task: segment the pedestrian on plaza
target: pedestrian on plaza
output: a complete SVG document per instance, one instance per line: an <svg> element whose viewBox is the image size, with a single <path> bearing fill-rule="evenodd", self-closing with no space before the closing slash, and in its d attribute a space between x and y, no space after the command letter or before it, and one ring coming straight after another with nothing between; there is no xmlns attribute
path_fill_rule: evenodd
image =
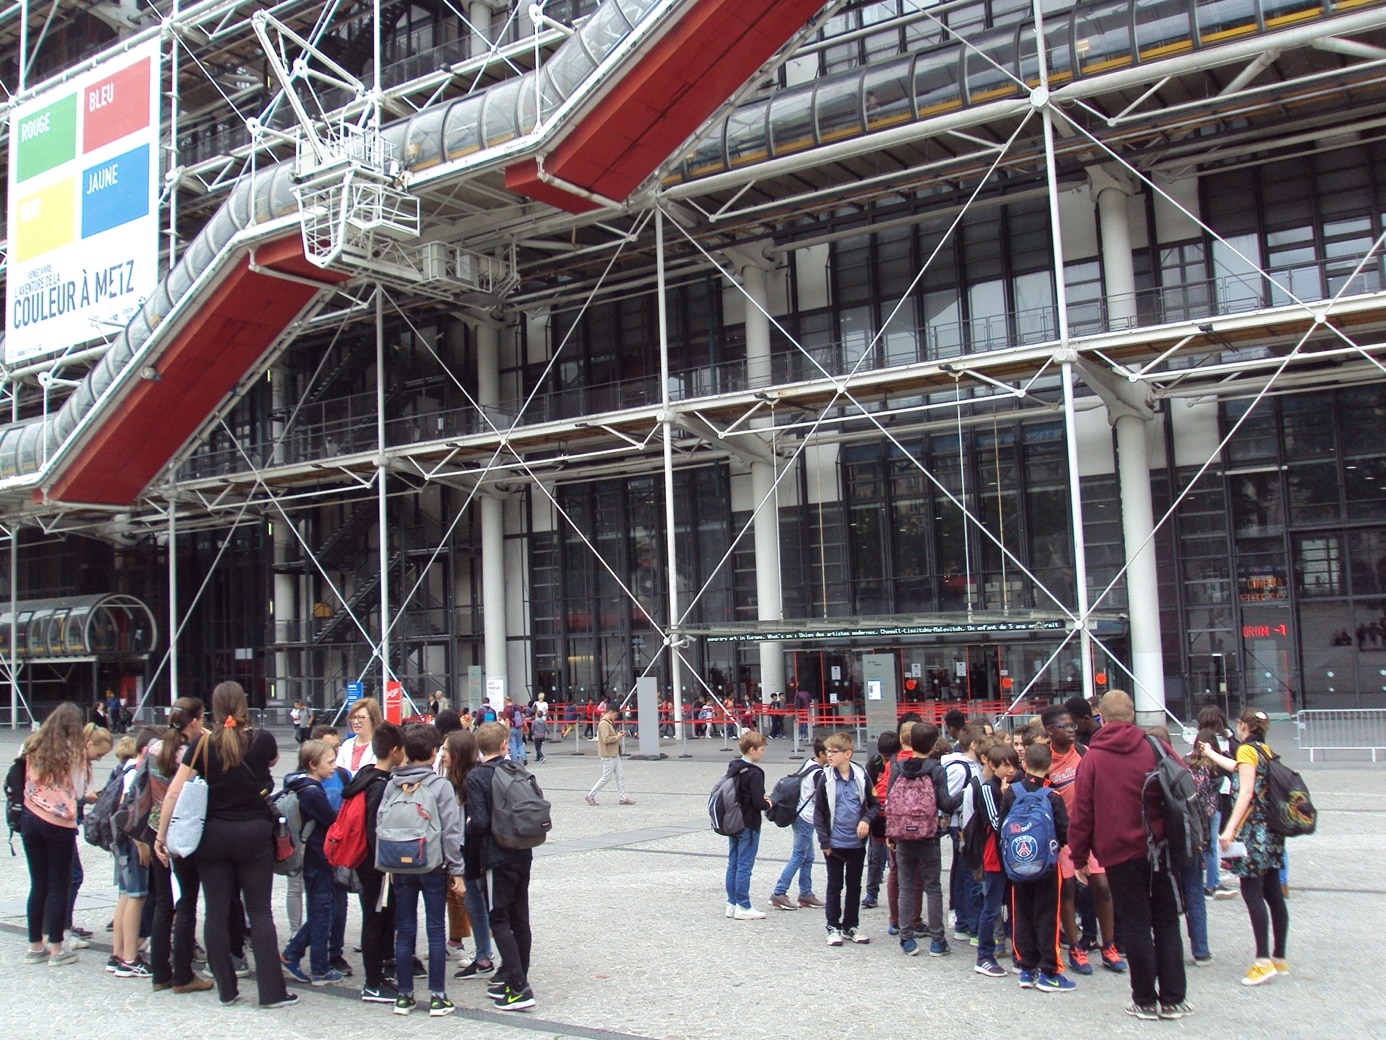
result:
<svg viewBox="0 0 1386 1040"><path fill-rule="evenodd" d="M273 822L264 797L274 787L270 771L279 759L276 740L268 730L252 730L245 693L237 682L218 683L212 694L212 724L203 738L189 745L164 801L154 853L167 865L169 855L165 842L168 824L181 791L193 775L200 775L209 788L206 821L195 855L206 898L204 941L221 1002L225 1007L238 1000L238 984L228 924L235 896L240 892L249 918L260 1007L275 1008L292 1005L299 999L286 991L271 904L273 885Z"/></svg>
<svg viewBox="0 0 1386 1040"><path fill-rule="evenodd" d="M943 721L947 739L953 744L952 751L962 750L957 745L962 730L968 723L967 715L959 709L951 709L944 714Z"/></svg>
<svg viewBox="0 0 1386 1040"><path fill-rule="evenodd" d="M336 764L345 769L354 777L359 770L373 761L372 740L374 731L383 721L383 716L378 702L373 698L362 698L349 705L347 719L352 735L340 744Z"/></svg>
<svg viewBox="0 0 1386 1040"><path fill-rule="evenodd" d="M1064 706L1075 726L1075 742L1086 748L1102 723L1095 717L1092 703L1083 696L1075 696L1065 701Z"/></svg>
<svg viewBox="0 0 1386 1040"><path fill-rule="evenodd" d="M771 806L765 792L765 775L759 764L768 742L758 731L748 730L738 738L739 757L729 764L726 774L735 778L738 802L744 821L744 828L735 835L728 835L728 855L724 880L727 899L725 917L738 920L757 920L765 918L766 913L753 907L750 898L750 884L760 840L763 812Z"/></svg>
<svg viewBox="0 0 1386 1040"><path fill-rule="evenodd" d="M941 763L930 755L940 738L936 725L920 721L901 725L908 738L911 755L898 757L889 778L883 813L887 838L892 854L892 874L898 874L897 918L902 952L913 957L920 951L918 940L928 933L930 956L941 957L952 953L945 934L941 881L940 814L946 817L961 806L961 794L951 794L948 777ZM924 814L928 819L913 819L919 806L927 807L930 801L921 786L932 787L932 811ZM915 828L914 836L891 837L892 830L903 832L902 822Z"/></svg>
<svg viewBox="0 0 1386 1040"><path fill-rule="evenodd" d="M810 719L813 703L811 694L807 688L800 685L795 694L794 702L797 718L799 739L804 739L808 737L810 729Z"/></svg>
<svg viewBox="0 0 1386 1040"><path fill-rule="evenodd" d="M812 757L806 760L797 772L800 779L798 812L791 824L793 843L791 855L776 884L769 901L771 907L785 911L792 911L801 908L820 908L826 905L813 894L812 877L814 838L814 806L815 783L828 761L824 741L818 737L814 742ZM797 872L798 878L798 891L797 904L791 901L787 891Z"/></svg>
<svg viewBox="0 0 1386 1040"><path fill-rule="evenodd" d="M330 964L330 942L337 896L333 870L324 856L324 838L337 817L337 809L331 806L323 783L338 770L334 749L325 742L309 740L299 747L298 771L284 778L284 791L296 794L301 818L302 876L307 905L307 918L280 954L284 970L297 981L319 986L339 983L346 976ZM309 973L302 970L301 960L306 952L310 957Z"/></svg>
<svg viewBox="0 0 1386 1040"><path fill-rule="evenodd" d="M77 961L78 954L62 945L67 922L78 821L78 804L84 801L91 780L81 713L76 706L66 701L53 710L37 732L26 742L24 796L20 830L30 877L30 889L26 909L29 945L23 959L26 964L46 963L59 967Z"/></svg>
<svg viewBox="0 0 1386 1040"><path fill-rule="evenodd" d="M1229 858L1229 870L1239 878L1242 896L1250 918L1255 944L1255 959L1242 980L1243 985L1258 986L1278 975L1290 975L1286 956L1289 916L1280 875L1284 862L1284 838L1270 829L1267 802L1268 768L1274 754L1266 740L1270 721L1265 712L1250 707L1242 712L1236 723L1237 748L1235 760L1219 755L1205 744L1200 749L1225 770L1235 766L1233 806L1218 838L1219 848L1225 857L1232 842L1240 840L1245 847L1245 855Z"/></svg>
<svg viewBox="0 0 1386 1040"><path fill-rule="evenodd" d="M509 757L511 761L521 765L525 764L527 760L525 745L526 719L523 708L514 702L512 698L507 695L502 715L503 720L508 727Z"/></svg>
<svg viewBox="0 0 1386 1040"><path fill-rule="evenodd" d="M585 797L585 801L592 806L597 805L596 794L614 777L617 785L619 805L633 805L635 801L628 796L625 787L620 754L620 743L625 734L623 729L616 728L622 712L619 704L612 702L603 715L597 729L598 754L603 773Z"/></svg>
<svg viewBox="0 0 1386 1040"><path fill-rule="evenodd" d="M489 977L494 970L492 942L482 871L480 865L480 850L475 843L464 843L463 850L464 881L463 902L475 944L475 955L470 962L454 974L454 978L462 980ZM466 777L480 762L474 733L463 730L449 734L446 745L448 766L446 774L456 793L461 811L466 812Z"/></svg>
<svg viewBox="0 0 1386 1040"><path fill-rule="evenodd" d="M362 768L343 790L343 801L362 796L366 852L356 871L359 887L358 898L362 915L361 944L364 979L361 1000L366 1003L394 1004L399 994L385 974L385 961L393 958L394 912L393 888L383 900L384 874L376 868L377 820L378 810L392 770L404 763L404 742L402 730L394 724L382 722L372 734L373 761Z"/></svg>
<svg viewBox="0 0 1386 1040"><path fill-rule="evenodd" d="M304 710L303 705L301 701L294 701L289 713L290 722L295 735L295 741L301 745L304 741L304 733L302 724L303 720Z"/></svg>
<svg viewBox="0 0 1386 1040"><path fill-rule="evenodd" d="M151 895L154 905L150 939L150 963L155 991L170 988L177 994L199 992L212 989L212 982L194 973L192 966L195 943L196 913L200 883L195 857L175 858L168 864L155 855L151 862ZM158 742L151 744L147 752L150 806L146 834L151 847L160 827L163 802L187 745L203 736L204 706L199 698L183 697L174 701L169 714L169 727ZM179 896L175 904L172 885L174 877L178 883Z"/></svg>
<svg viewBox="0 0 1386 1040"><path fill-rule="evenodd" d="M1001 804L1013 778L1019 770L1019 759L1009 741L998 735L983 743L986 748L981 776L969 781L969 801L964 808L964 850L969 867L981 874L982 901L978 916L977 955L973 972L991 978L1005 978L1009 972L999 964L998 954L1002 950L997 938L998 923L1006 901L1007 877L1002 866L997 838L1000 827Z"/></svg>
<svg viewBox="0 0 1386 1040"><path fill-rule="evenodd" d="M139 953L141 921L149 890L149 845L144 841L115 832L112 844L118 898L113 917L112 943L113 953L106 967L118 978L152 978L152 969ZM116 744L117 772L121 789L118 805L123 803L125 796L133 786L149 743L159 735L157 730L147 726L136 739L125 735Z"/></svg>
<svg viewBox="0 0 1386 1040"><path fill-rule="evenodd" d="M959 731L956 743L958 750L944 755L941 764L948 779L949 794L958 798L960 808L949 816L948 823L951 850L950 869L950 906L954 915L954 938L968 944L977 932L982 901L981 885L966 866L960 841L962 824L961 806L963 795L973 777L980 775L982 770L978 749L983 734L978 726L970 724Z"/></svg>
<svg viewBox="0 0 1386 1040"><path fill-rule="evenodd" d="M484 724L476 735L476 745L483 761L466 774L466 845L478 847L480 858L479 868L489 880L489 920L495 944L502 958L502 966L488 992L500 1012L525 1010L536 1006L529 978L532 937L529 906L529 889L533 860L533 851L504 849L496 843L492 830L494 772L503 756L507 735L502 724Z"/></svg>
<svg viewBox="0 0 1386 1040"><path fill-rule="evenodd" d="M548 734L548 723L546 713L536 712L530 726L530 733L534 746L536 763L542 763L546 760L543 751L543 746Z"/></svg>
<svg viewBox="0 0 1386 1040"><path fill-rule="evenodd" d="M1206 857L1210 847L1216 851L1218 830L1215 824L1220 785L1226 774L1199 746L1206 745L1213 752L1218 752L1218 735L1213 729L1200 729L1188 762L1195 786L1197 805L1204 823L1204 834L1208 836L1203 852L1186 863L1181 872L1186 925L1195 966L1209 966L1213 960L1209 946L1204 885Z"/></svg>
<svg viewBox="0 0 1386 1040"><path fill-rule="evenodd" d="M462 817L451 784L432 770L439 734L431 725L413 724L403 728L404 764L392 769L388 789L381 798L385 814L400 791L422 787L431 792L437 808L443 860L437 868L427 873L391 873L391 885L395 894L395 958L398 994L393 1013L406 1016L415 1008L414 987L414 952L418 929L418 905L421 896L424 906L430 1017L441 1017L452 1014L455 1006L446 994L446 890L450 887L462 889Z"/></svg>
<svg viewBox="0 0 1386 1040"><path fill-rule="evenodd" d="M72 860L71 876L66 921L66 927L70 937L68 949L89 948L93 932L75 925L75 906L85 876L79 849L75 848ZM113 749L113 739L111 733L106 729L89 722L83 728L82 733L85 746L87 765L86 776L90 778L95 764ZM77 819L79 829L82 823L85 808L98 797L100 791L88 788L84 797L77 802ZM21 749L21 757L34 738L32 734Z"/></svg>
<svg viewBox="0 0 1386 1040"><path fill-rule="evenodd" d="M1093 852L1106 869L1114 904L1118 944L1123 946L1130 971L1132 1001L1126 1013L1140 1019L1179 1019L1193 1012L1186 1000L1186 977L1179 917L1179 878L1166 860L1152 862L1148 853L1146 820L1156 844L1164 842L1164 822L1157 790L1146 790L1146 777L1155 767L1157 758L1144 730L1134 724L1135 706L1126 691L1111 690L1099 702L1104 725L1094 732L1077 771L1069 830L1069 846L1078 882L1087 883L1087 857Z"/></svg>
<svg viewBox="0 0 1386 1040"><path fill-rule="evenodd" d="M838 731L824 741L829 763L817 785L815 799L815 828L817 840L824 855L827 872L826 928L828 945L840 947L845 939L857 944L869 943L869 937L858 931L862 877L871 825L879 814L879 805L864 768L852 761L853 741L849 734Z"/></svg>

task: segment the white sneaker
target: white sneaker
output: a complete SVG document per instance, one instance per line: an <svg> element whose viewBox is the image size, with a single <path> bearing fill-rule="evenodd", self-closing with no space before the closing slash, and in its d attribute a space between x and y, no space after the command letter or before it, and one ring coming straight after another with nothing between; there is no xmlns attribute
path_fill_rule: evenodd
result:
<svg viewBox="0 0 1386 1040"><path fill-rule="evenodd" d="M726 906L725 915L728 919L734 918L737 909L736 905L732 903L728 903Z"/></svg>
<svg viewBox="0 0 1386 1040"><path fill-rule="evenodd" d="M827 927L827 944L830 946L841 946L843 943L843 935L839 928Z"/></svg>
<svg viewBox="0 0 1386 1040"><path fill-rule="evenodd" d="M760 920L766 918L766 913L753 907L749 908L742 908L737 905L734 909L733 917L737 920Z"/></svg>
<svg viewBox="0 0 1386 1040"><path fill-rule="evenodd" d="M847 929L843 931L844 937L850 939L853 943L860 944L867 944L871 941L869 937L855 929Z"/></svg>

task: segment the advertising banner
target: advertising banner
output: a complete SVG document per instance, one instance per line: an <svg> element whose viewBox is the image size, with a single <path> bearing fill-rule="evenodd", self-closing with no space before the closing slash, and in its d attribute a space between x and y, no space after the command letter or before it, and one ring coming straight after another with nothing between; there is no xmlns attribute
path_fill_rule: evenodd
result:
<svg viewBox="0 0 1386 1040"><path fill-rule="evenodd" d="M5 362L11 366L107 336L124 326L158 281L158 228L160 49L157 40L95 67L19 107L10 114L7 230L9 255L6 285Z"/></svg>

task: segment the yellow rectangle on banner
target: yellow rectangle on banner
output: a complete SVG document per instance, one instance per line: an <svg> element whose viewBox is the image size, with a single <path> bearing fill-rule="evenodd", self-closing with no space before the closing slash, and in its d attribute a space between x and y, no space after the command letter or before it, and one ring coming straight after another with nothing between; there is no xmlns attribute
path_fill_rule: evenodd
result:
<svg viewBox="0 0 1386 1040"><path fill-rule="evenodd" d="M25 261L71 243L74 235L74 182L72 178L66 178L31 195L21 197L16 205L14 256L17 261Z"/></svg>

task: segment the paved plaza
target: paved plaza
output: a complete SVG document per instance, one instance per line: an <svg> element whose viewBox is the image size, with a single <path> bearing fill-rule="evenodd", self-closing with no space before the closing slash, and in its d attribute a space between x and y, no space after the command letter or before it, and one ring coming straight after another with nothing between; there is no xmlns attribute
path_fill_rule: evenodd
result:
<svg viewBox="0 0 1386 1040"><path fill-rule="evenodd" d="M242 981L242 1003L221 1009L214 994L153 993L147 980L119 979L103 971L114 892L108 855L79 842L86 874L77 921L98 934L77 965L60 969L24 966L24 900L29 885L21 847L0 871L0 968L7 985L0 1023L31 1036L110 1038L328 1037L345 1040L464 1032L476 1037L704 1038L739 1037L1014 1037L1031 1040L1168 1034L1235 1039L1329 1037L1349 1029L1354 1036L1386 1037L1386 1021L1373 969L1386 916L1386 875L1375 839L1386 822L1386 767L1348 753L1311 765L1287 747L1287 758L1302 766L1322 815L1317 835L1292 841L1290 976L1251 990L1238 983L1252 955L1250 927L1241 900L1209 902L1212 966L1188 969L1195 1016L1180 1022L1139 1022L1122 1014L1130 996L1126 978L1099 969L1072 994L1048 996L972 973L973 953L955 942L951 958L904 957L887 933L885 909L862 912L870 946L826 947L821 911L772 912L765 922L734 922L723 917L725 840L708 830L706 794L730 757L721 740L664 741L669 759L624 762L633 806L618 806L613 784L592 809L581 798L600 771L593 744L578 756L571 738L534 769L554 805L554 832L536 858L531 895L535 940L531 977L539 1005L530 1013L494 1012L477 982L448 981L458 1012L450 1019L393 1016L387 1007L359 1003L360 958L350 950L360 928L353 896L346 956L358 970L350 985L313 989L297 986L299 1006L268 1012L254 1007L254 979ZM790 831L767 825L752 885L753 902L763 908L790 848ZM792 766L790 741L772 741L763 762L769 786ZM5 730L0 745L8 763L19 741ZM287 939L283 898L276 896L281 945ZM1291 728L1281 723L1270 736L1285 746ZM822 858L815 866L815 891L823 893Z"/></svg>

